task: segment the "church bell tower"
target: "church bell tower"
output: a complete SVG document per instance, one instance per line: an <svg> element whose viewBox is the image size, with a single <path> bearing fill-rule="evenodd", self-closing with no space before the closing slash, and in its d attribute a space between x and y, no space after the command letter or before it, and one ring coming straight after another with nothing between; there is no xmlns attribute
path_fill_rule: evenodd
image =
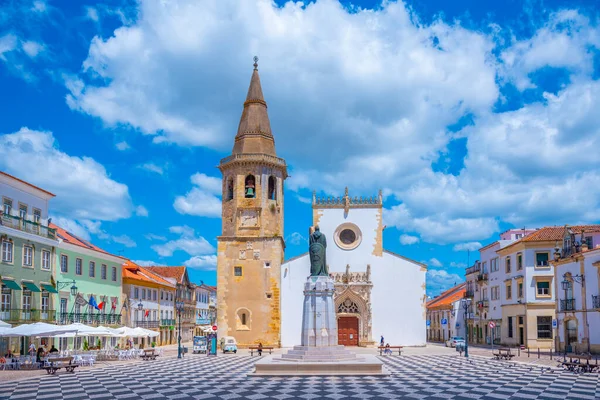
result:
<svg viewBox="0 0 600 400"><path fill-rule="evenodd" d="M258 58L255 57L251 80L231 155L221 160L218 167L222 173L222 235L218 237L217 272L217 314L218 336L234 336L240 348L260 343L266 346L280 346L280 267L284 257L283 222L283 184L287 176L286 161L276 156L275 145L258 72Z"/></svg>

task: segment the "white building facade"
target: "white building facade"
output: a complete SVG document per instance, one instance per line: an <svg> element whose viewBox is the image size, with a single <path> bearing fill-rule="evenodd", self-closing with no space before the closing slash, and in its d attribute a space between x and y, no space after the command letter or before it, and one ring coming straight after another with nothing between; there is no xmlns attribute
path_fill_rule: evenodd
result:
<svg viewBox="0 0 600 400"><path fill-rule="evenodd" d="M329 274L335 281L335 301L338 325L338 343L350 346L364 346L379 342L380 336L384 336L386 343L393 345L418 346L426 344L426 328L425 287L426 265L417 262L385 250L383 246L382 195L369 198L349 198L347 189L342 198L318 198L313 194L313 227L319 226L327 241L326 255ZM303 287L310 272L310 261L307 253L284 262L281 267L281 346L288 347L300 344L303 306Z"/></svg>

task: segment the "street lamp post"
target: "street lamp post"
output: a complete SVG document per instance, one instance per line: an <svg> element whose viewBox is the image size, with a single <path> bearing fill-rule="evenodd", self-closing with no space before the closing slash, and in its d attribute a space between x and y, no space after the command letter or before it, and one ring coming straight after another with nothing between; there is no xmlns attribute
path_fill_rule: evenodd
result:
<svg viewBox="0 0 600 400"><path fill-rule="evenodd" d="M182 358L182 354L181 339L182 339L181 334L181 313L184 307L184 303L181 301L177 301L176 303L176 307L179 319L178 341L178 359Z"/></svg>
<svg viewBox="0 0 600 400"><path fill-rule="evenodd" d="M467 322L468 310L471 302L471 298L465 298L462 300L462 304L464 312L465 337L465 357L469 358L468 357L468 327Z"/></svg>
<svg viewBox="0 0 600 400"><path fill-rule="evenodd" d="M59 290L68 286L71 285L70 292L72 296L76 296L78 288L77 289L76 283L73 279L71 282L60 282L58 281L56 282L57 290Z"/></svg>

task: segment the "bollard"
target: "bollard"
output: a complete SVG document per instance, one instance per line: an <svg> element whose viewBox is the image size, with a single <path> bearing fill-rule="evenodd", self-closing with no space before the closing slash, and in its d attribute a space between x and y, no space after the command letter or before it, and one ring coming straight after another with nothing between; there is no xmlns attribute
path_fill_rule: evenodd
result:
<svg viewBox="0 0 600 400"><path fill-rule="evenodd" d="M530 350L528 346L527 348L527 356L529 359L530 355Z"/></svg>
<svg viewBox="0 0 600 400"><path fill-rule="evenodd" d="M550 354L550 360L552 360L553 356L553 350L551 347Z"/></svg>
<svg viewBox="0 0 600 400"><path fill-rule="evenodd" d="M540 349L538 346L538 360L540 357Z"/></svg>
<svg viewBox="0 0 600 400"><path fill-rule="evenodd" d="M518 357L520 357L520 348L521 350L520 346L516 347L518 348Z"/></svg>

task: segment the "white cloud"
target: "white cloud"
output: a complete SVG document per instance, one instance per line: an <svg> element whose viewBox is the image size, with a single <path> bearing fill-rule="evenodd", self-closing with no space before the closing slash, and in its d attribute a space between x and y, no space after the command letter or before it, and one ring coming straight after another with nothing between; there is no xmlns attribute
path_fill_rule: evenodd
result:
<svg viewBox="0 0 600 400"><path fill-rule="evenodd" d="M451 267L458 268L464 268L468 265L466 263L456 262L451 262L450 265Z"/></svg>
<svg viewBox="0 0 600 400"><path fill-rule="evenodd" d="M131 260L136 264L142 266L156 266L160 265L160 264L153 261L145 260Z"/></svg>
<svg viewBox="0 0 600 400"><path fill-rule="evenodd" d="M130 236L124 235L119 235L117 236L110 236L110 240L116 243L122 244L123 245L128 248L135 247L137 246L134 240L129 237Z"/></svg>
<svg viewBox="0 0 600 400"><path fill-rule="evenodd" d="M197 216L212 217L217 218L221 216L221 201L219 197L221 193L221 179L208 176L202 173L197 173L191 176L191 181L195 186L184 196L177 196L173 205L176 211L181 214L185 214Z"/></svg>
<svg viewBox="0 0 600 400"><path fill-rule="evenodd" d="M153 163L147 163L143 164L138 166L138 167L157 174L162 175L164 174L164 168Z"/></svg>
<svg viewBox="0 0 600 400"><path fill-rule="evenodd" d="M136 247L135 241L125 234L119 235L112 235L101 229L101 221L85 220L87 219L76 220L62 216L51 215L52 223L62 228L80 238L87 241L93 242L91 234L95 235L100 239L109 243L114 242L129 248ZM100 244L99 247L103 248Z"/></svg>
<svg viewBox="0 0 600 400"><path fill-rule="evenodd" d="M299 245L303 243L307 243L307 239L302 235L298 232L294 232L286 238L286 242L287 242L292 245Z"/></svg>
<svg viewBox="0 0 600 400"><path fill-rule="evenodd" d="M87 227L80 223L72 219L54 215L51 215L52 223L62 228L80 238L84 240L91 241L91 236Z"/></svg>
<svg viewBox="0 0 600 400"><path fill-rule="evenodd" d="M408 235L406 234L402 234L399 239L401 244L406 245L410 245L415 244L419 242L419 237L415 236Z"/></svg>
<svg viewBox="0 0 600 400"><path fill-rule="evenodd" d="M469 251L473 252L480 249L482 247L481 243L477 242L467 242L463 243L460 243L453 246L453 251Z"/></svg>
<svg viewBox="0 0 600 400"><path fill-rule="evenodd" d="M148 210L142 205L138 205L135 210L135 214L138 216L146 217L150 214L148 214Z"/></svg>
<svg viewBox="0 0 600 400"><path fill-rule="evenodd" d="M206 239L201 236L196 236L194 229L187 226L176 226L170 228L170 232L181 235L178 239L172 240L162 244L157 244L150 247L162 257L171 257L175 251L183 251L192 256L196 256L214 254L216 250Z"/></svg>
<svg viewBox="0 0 600 400"><path fill-rule="evenodd" d="M200 270L207 271L216 271L217 257L216 255L207 255L205 256L196 256L192 257L183 263L187 266L187 267Z"/></svg>
<svg viewBox="0 0 600 400"><path fill-rule="evenodd" d="M84 8L86 9L86 17L95 22L99 22L99 16L98 11L96 8L87 6L89 7Z"/></svg>
<svg viewBox="0 0 600 400"><path fill-rule="evenodd" d="M16 133L0 135L0 169L51 192L57 196L50 201L53 212L77 220L115 221L132 216L133 207L127 186L112 179L104 167L90 157L71 156L58 149L58 145L52 133L32 130L24 127Z"/></svg>
<svg viewBox="0 0 600 400"><path fill-rule="evenodd" d="M439 260L435 258L431 258L429 261L429 265L433 267L441 267L442 265L442 264Z"/></svg>
<svg viewBox="0 0 600 400"><path fill-rule="evenodd" d="M0 38L0 60L6 61L7 60L4 54L15 50L17 47L18 42L16 36L12 34L7 34L1 37Z"/></svg>
<svg viewBox="0 0 600 400"><path fill-rule="evenodd" d="M118 150L123 151L130 149L132 148L130 146L126 141L122 141L118 143L117 142L115 146Z"/></svg>
<svg viewBox="0 0 600 400"><path fill-rule="evenodd" d="M143 235L149 240L156 240L161 241L165 241L168 239L164 236L158 235L150 233Z"/></svg>
<svg viewBox="0 0 600 400"><path fill-rule="evenodd" d="M29 57L34 58L38 56L39 54L45 50L45 46L44 45L34 41L26 41L22 43L22 48L23 50Z"/></svg>
<svg viewBox="0 0 600 400"><path fill-rule="evenodd" d="M428 269L426 278L427 286L427 291L429 295L438 295L442 292L464 281L463 277L456 274L451 274L444 270Z"/></svg>
<svg viewBox="0 0 600 400"><path fill-rule="evenodd" d="M40 13L45 13L47 10L47 5L45 1L37 0L35 1L34 1L32 6L31 9L32 11Z"/></svg>

